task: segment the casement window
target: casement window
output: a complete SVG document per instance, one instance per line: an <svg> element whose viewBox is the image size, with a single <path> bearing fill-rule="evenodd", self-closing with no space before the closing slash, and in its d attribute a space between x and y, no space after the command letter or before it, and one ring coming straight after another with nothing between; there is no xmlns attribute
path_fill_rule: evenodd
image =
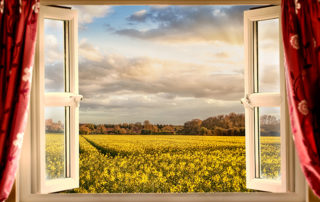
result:
<svg viewBox="0 0 320 202"><path fill-rule="evenodd" d="M62 8L42 6L39 18L39 26L36 57L36 64L37 66L34 81L31 107L32 111L31 118L34 129L38 135L34 139L37 146L32 149L36 149L34 157L36 168L34 174L37 180L35 190L40 193L46 193L55 192L78 187L79 185L79 140L78 136L79 126L79 102L81 98L78 91L78 80L77 47L78 38L77 37L77 12L73 10ZM56 45L60 51L55 58L55 61L50 61L47 54L50 54L50 46L46 43L50 38L51 34L58 35ZM55 128L55 135L60 137L52 139L51 135L47 135L47 131L53 130L49 122L57 118L63 122ZM49 169L53 161L59 162L55 170ZM58 74L58 80L51 80L53 74ZM54 154L50 153L50 149L57 150ZM49 26L54 26L54 29L48 29ZM49 33L49 30L54 30L55 33Z"/></svg>
<svg viewBox="0 0 320 202"><path fill-rule="evenodd" d="M67 7L47 6L41 6L39 18L38 37L33 82L30 116L24 142L18 181L20 201L152 201L216 201L305 201L304 193L305 183L298 164L295 159L289 127L285 93L285 86L280 19L280 7L276 6L251 10L244 12L245 61L245 97L242 101L245 106L246 128L246 165L247 187L253 190L266 192L234 193L217 193L159 194L49 194L79 187L79 105L81 98L78 91L78 59L77 49L78 35L77 12ZM279 166L272 176L266 175L264 171L268 166L268 152L263 151L268 142L264 137L263 128L268 121L270 121L275 133L274 138L280 141L280 146L271 147L277 149ZM46 156L46 145L56 145L45 132L51 130L45 120L55 120L58 115L62 121L54 131L61 142L59 152L54 156ZM46 30L46 26L55 26L55 34L60 36L57 44L60 46L61 52L56 61L46 61L46 55L51 48L46 46L46 41L50 39L50 32ZM50 157L60 162L60 167L53 173L47 172L50 165ZM262 34L272 34L277 36L278 41L263 41ZM274 55L264 55L264 48L274 48ZM60 5L64 4L71 5L72 1L55 2L50 0L50 5L55 4ZM58 75L59 80L52 81L49 76L54 73ZM266 120L269 114L276 116L277 120ZM272 78L271 84L264 81L266 76ZM212 4L220 2L212 0ZM269 5L274 1L265 2Z"/></svg>
<svg viewBox="0 0 320 202"><path fill-rule="evenodd" d="M288 116L286 98L284 67L281 31L280 14L280 7L276 6L246 11L244 14L244 28L246 52L245 81L245 97L242 101L245 107L246 131L246 164L247 188L265 191L276 192L286 192L291 190L289 186L293 183L290 179L290 167L289 163L291 145L289 134ZM268 160L271 158L266 150L269 143L267 139L264 135L263 127L269 127L274 127L274 132L280 143L280 148L272 147L277 150L278 157L276 158L278 166L274 171L274 175L267 175L264 170L268 169ZM266 120L271 114L279 120ZM272 54L268 53L265 49L273 49ZM274 34L278 40L274 40ZM267 121L274 123L263 123ZM272 41L268 40L272 37Z"/></svg>

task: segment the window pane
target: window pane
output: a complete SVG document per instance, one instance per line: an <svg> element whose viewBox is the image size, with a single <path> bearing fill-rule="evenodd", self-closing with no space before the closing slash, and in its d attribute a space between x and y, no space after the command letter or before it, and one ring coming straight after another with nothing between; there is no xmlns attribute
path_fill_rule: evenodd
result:
<svg viewBox="0 0 320 202"><path fill-rule="evenodd" d="M280 173L280 167L281 163L280 154L280 107L261 107L258 109L259 121L259 148L260 152L258 153L260 161L260 178L269 179L280 179L281 174Z"/></svg>
<svg viewBox="0 0 320 202"><path fill-rule="evenodd" d="M55 20L49 19L45 19L44 22L45 37L44 46L45 71L45 92L65 92L65 51L64 28L64 21Z"/></svg>
<svg viewBox="0 0 320 202"><path fill-rule="evenodd" d="M67 123L68 107L46 107L45 114L45 122L46 144L46 178L49 179L63 178L66 177L66 142L67 136L66 127L65 127Z"/></svg>
<svg viewBox="0 0 320 202"><path fill-rule="evenodd" d="M255 92L280 92L280 66L279 59L280 61L279 54L279 19L270 19L272 20L267 20L256 22L258 23L257 28L257 32L258 38L257 42L258 50L258 81L258 88Z"/></svg>

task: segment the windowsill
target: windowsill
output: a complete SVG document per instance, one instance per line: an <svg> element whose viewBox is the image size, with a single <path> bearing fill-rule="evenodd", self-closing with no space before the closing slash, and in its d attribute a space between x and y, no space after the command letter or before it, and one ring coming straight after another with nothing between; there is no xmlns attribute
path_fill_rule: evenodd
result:
<svg viewBox="0 0 320 202"><path fill-rule="evenodd" d="M48 202L55 201L60 201L58 202L66 201L70 202L77 201L110 201L108 202L124 201L154 202L170 201L175 202L188 202L195 201L199 202L214 201L251 201L268 202L272 201L283 202L300 202L304 201L302 197L295 193L280 193L276 194L272 193L187 193L183 194L177 193L166 193L162 194L146 193L124 194L120 194L113 193L111 194L32 194L25 198L22 202L37 201L44 201Z"/></svg>

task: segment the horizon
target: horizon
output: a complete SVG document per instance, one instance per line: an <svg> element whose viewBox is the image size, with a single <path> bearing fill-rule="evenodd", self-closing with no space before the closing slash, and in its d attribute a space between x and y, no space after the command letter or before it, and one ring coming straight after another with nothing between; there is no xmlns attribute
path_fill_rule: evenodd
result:
<svg viewBox="0 0 320 202"><path fill-rule="evenodd" d="M126 122L110 123L102 123L84 122L80 122L79 120L79 125L83 124L87 124L104 125L113 125L130 124L134 124L139 123L143 124L143 122L148 121L151 123L149 124L158 125L165 125L180 126L185 125L183 124L189 121L195 120L199 120L203 121L210 118L222 116L226 116L232 114L240 115L244 115L244 113L238 113L230 112L230 113L214 115L215 116L210 116L203 119L197 118L193 118L189 120L184 121L182 124L163 123L155 123L145 119L146 120L138 120L134 122ZM44 120L46 121L51 120L53 121L53 123L63 122L63 121L59 119L48 118ZM279 119L279 117L275 117L278 119Z"/></svg>
<svg viewBox="0 0 320 202"><path fill-rule="evenodd" d="M236 113L230 112L232 113L225 114L221 114L213 116L208 117L204 119L202 119L194 118L186 121L182 124L163 123L156 123L150 122L149 120L135 121L137 122L127 122L109 123L96 123L84 122L80 122L79 125L86 124L104 125L114 125L131 124L135 124L139 123L143 124L146 121L149 121L149 122L150 124L155 125L166 125L177 126L181 126L185 123L189 121L195 120L199 120L204 121L210 118L213 118L221 116L227 116L231 114L240 115L244 115L244 113ZM55 120L51 118L49 118L44 121L52 120L53 123L58 123L59 121L62 122L61 120ZM275 116L273 115L269 115L276 118L276 121L280 121L280 117ZM266 114L265 116L267 116Z"/></svg>

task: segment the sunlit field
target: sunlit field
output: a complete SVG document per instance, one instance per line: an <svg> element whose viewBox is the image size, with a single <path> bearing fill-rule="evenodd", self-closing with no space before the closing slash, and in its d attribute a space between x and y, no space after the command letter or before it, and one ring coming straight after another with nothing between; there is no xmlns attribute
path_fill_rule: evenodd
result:
<svg viewBox="0 0 320 202"><path fill-rule="evenodd" d="M62 134L46 134L46 178L48 179L63 178L64 176L64 167L65 169L64 158L65 154L64 147L64 135Z"/></svg>
<svg viewBox="0 0 320 202"><path fill-rule="evenodd" d="M80 138L80 187L70 192L83 193L155 193L180 192L244 192L248 191L245 186L246 182L245 159L245 137L167 135L82 135ZM261 155L262 157L262 173L267 176L272 177L278 177L279 173L280 161L279 157L280 141L279 137L262 137ZM51 177L60 176L64 169L61 165L61 150L61 145L61 141L57 141L62 135L53 134L47 136L47 167L48 173Z"/></svg>

